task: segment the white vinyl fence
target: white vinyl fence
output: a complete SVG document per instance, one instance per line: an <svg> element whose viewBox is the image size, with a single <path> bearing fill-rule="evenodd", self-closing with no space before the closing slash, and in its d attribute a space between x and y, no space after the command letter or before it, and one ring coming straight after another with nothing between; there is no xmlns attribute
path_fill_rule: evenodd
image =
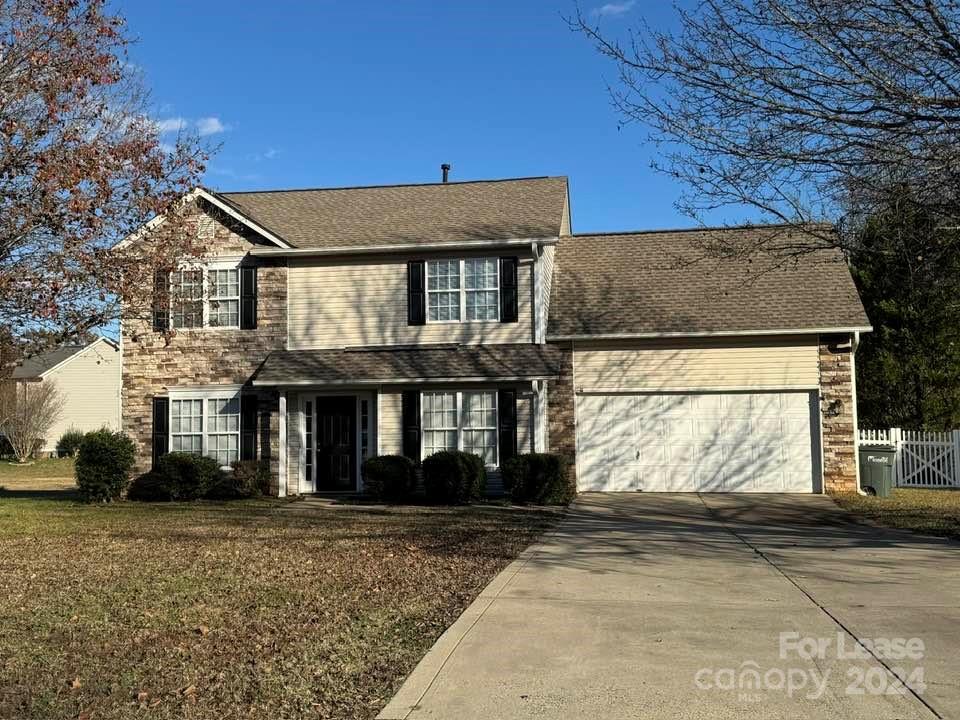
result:
<svg viewBox="0 0 960 720"><path fill-rule="evenodd" d="M896 486L930 488L960 487L960 430L937 432L903 430L898 427L887 430L859 430L859 445L890 445L896 449L894 468L894 482Z"/></svg>

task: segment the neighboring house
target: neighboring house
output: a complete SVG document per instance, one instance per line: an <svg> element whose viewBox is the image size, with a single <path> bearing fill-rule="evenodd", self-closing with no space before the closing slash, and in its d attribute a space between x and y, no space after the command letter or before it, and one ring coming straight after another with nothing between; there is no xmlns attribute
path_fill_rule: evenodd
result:
<svg viewBox="0 0 960 720"><path fill-rule="evenodd" d="M64 399L63 409L58 420L45 437L39 452L53 453L61 436L69 429L87 431L107 427L114 430L120 429L121 357L117 342L101 337L89 343L65 345L21 361L12 373L12 379L18 382L35 382L54 383Z"/></svg>
<svg viewBox="0 0 960 720"><path fill-rule="evenodd" d="M204 453L226 465L238 459L269 459L275 495L360 490L362 459L376 454L404 454L418 461L441 448L461 448L483 456L496 491L500 464L515 453L546 450L567 455L581 490L708 490L806 492L856 487L853 351L859 333L871 329L840 253L822 252L760 273L760 261L703 259L700 242L720 233L758 233L751 228L591 235L571 235L566 177L546 177L496 181L241 193L194 191L196 231L209 247L202 264L158 275L152 321L131 316L123 319L123 426L140 448L140 471L170 450Z"/></svg>

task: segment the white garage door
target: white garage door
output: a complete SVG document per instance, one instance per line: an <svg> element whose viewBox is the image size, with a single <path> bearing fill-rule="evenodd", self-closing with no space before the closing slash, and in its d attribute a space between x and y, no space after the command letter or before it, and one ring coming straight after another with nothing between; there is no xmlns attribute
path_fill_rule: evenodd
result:
<svg viewBox="0 0 960 720"><path fill-rule="evenodd" d="M766 392L762 393L643 394L579 395L577 401L578 486L580 490L676 492L780 492L807 493L819 491L814 427L815 394L808 392Z"/></svg>

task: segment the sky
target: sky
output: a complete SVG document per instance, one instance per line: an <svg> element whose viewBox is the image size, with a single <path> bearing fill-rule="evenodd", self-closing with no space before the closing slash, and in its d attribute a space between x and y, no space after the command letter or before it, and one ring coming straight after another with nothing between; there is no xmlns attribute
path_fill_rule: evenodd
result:
<svg viewBox="0 0 960 720"><path fill-rule="evenodd" d="M441 162L452 164L451 181L546 175L569 176L574 232L686 227L695 223L673 208L680 186L648 168L653 152L642 126L621 127L605 87L616 79L616 68L598 55L586 39L570 30L563 18L574 10L573 0L536 0L452 2L361 0L357 2L253 1L115 0L136 40L129 58L143 72L159 122L172 140L178 127L190 127L218 148L207 169L203 184L220 191L439 182ZM581 9L611 32L621 33L643 21L663 29L675 23L674 11L666 0L582 0Z"/></svg>

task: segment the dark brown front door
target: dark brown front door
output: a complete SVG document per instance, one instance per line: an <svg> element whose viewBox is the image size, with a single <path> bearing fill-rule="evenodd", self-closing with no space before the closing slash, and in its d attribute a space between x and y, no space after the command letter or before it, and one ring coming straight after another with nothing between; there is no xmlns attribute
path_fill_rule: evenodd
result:
<svg viewBox="0 0 960 720"><path fill-rule="evenodd" d="M356 396L334 397L322 397L317 398L316 457L317 491L339 491L356 489Z"/></svg>

